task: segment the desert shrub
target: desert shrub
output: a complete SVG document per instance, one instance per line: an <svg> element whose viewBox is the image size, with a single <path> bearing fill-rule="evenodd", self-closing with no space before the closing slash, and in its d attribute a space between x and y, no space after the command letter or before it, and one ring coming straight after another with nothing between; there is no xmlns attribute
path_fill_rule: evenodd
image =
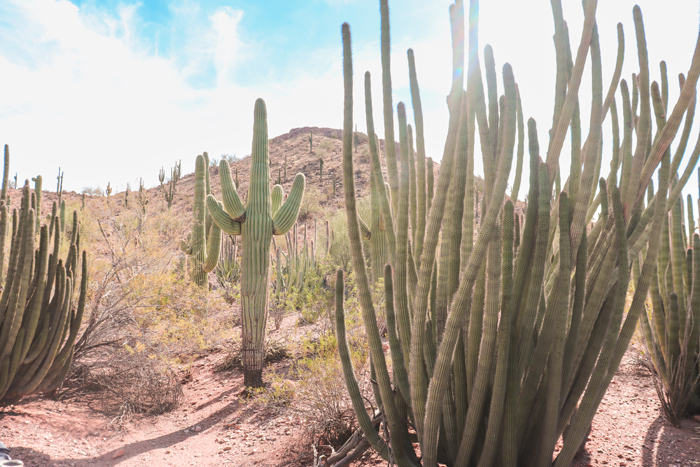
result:
<svg viewBox="0 0 700 467"><path fill-rule="evenodd" d="M86 187L82 188L81 193L85 193L86 195L93 196L104 196L104 191L99 187Z"/></svg>
<svg viewBox="0 0 700 467"><path fill-rule="evenodd" d="M173 371L160 359L140 345L135 348L125 345L124 347L108 354L93 365L78 365L79 374L75 376L73 383L79 382L83 387L90 387L101 392L100 400L102 412L121 418L136 414L158 415L175 409L179 404L183 395L181 386Z"/></svg>
<svg viewBox="0 0 700 467"><path fill-rule="evenodd" d="M307 184L299 211L298 217L298 221L300 224L318 216L321 211L321 203L322 195L318 188L315 186Z"/></svg>
<svg viewBox="0 0 700 467"><path fill-rule="evenodd" d="M341 211L336 211L331 217L329 221L331 232L331 238L329 255L333 263L336 267L344 270L348 270L350 265L351 257L349 238L347 232L347 227L344 213Z"/></svg>
<svg viewBox="0 0 700 467"><path fill-rule="evenodd" d="M332 234L331 244L329 253L336 269L349 270L350 266L351 256L350 244L347 229L347 222L345 214L342 210L336 210L330 217L329 223ZM369 221L371 214L370 200L368 196L359 200L357 206L358 212L364 221ZM370 249L366 244L365 253L369 260Z"/></svg>
<svg viewBox="0 0 700 467"><path fill-rule="evenodd" d="M304 289L298 291L293 287L285 293L283 298L283 302L287 310L292 309L299 310L301 314L301 320L305 323L311 324L317 322L322 317L330 317L329 311L333 303L333 295L330 287L325 283L320 264L317 263L317 268L309 268L306 273Z"/></svg>
<svg viewBox="0 0 700 467"><path fill-rule="evenodd" d="M117 216L108 216L97 207L88 207L81 215L82 243L96 253L90 257L90 286L82 332L76 344L73 368L67 384L69 390L77 392L98 388L106 399L115 400L104 409L111 413L157 413L172 409L177 403L179 389L171 387L178 364L203 350L214 348L231 337L233 316L221 294L216 291L209 294L184 279L177 269L180 257L177 244L178 233L184 229L184 221L168 211L150 212L144 218L138 209L125 211Z"/></svg>
<svg viewBox="0 0 700 467"><path fill-rule="evenodd" d="M337 352L337 342L334 333L326 333L316 340L306 344L309 351L314 352L309 356L297 362L295 403L293 409L304 418L306 435L311 438L310 443L340 446L350 437L357 427L350 399L342 384L337 383L343 379L342 367ZM354 339L350 340L353 363L369 412L377 408L371 405L371 385L369 374L368 355L363 333L354 333Z"/></svg>

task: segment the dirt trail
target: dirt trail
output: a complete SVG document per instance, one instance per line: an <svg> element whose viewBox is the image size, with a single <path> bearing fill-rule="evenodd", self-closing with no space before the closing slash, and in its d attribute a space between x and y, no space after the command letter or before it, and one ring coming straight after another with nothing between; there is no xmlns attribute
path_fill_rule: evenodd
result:
<svg viewBox="0 0 700 467"><path fill-rule="evenodd" d="M96 401L84 397L57 401L36 397L28 398L0 413L0 438L11 447L13 456L24 461L28 467L139 466L294 466L309 465L310 447L302 443L303 421L286 411L276 413L251 403L241 394L242 376L239 370L216 373L213 368L224 358L223 352L203 357L192 366L192 379L183 384L184 402L176 411L157 417L136 418L123 424L95 411ZM700 422L687 418L680 429L673 427L661 417L657 398L650 375L635 363L637 351L630 349L606 395L595 419L585 455L572 464L577 467L589 466L694 467L700 465ZM381 462L374 456L367 456L360 462L363 466Z"/></svg>

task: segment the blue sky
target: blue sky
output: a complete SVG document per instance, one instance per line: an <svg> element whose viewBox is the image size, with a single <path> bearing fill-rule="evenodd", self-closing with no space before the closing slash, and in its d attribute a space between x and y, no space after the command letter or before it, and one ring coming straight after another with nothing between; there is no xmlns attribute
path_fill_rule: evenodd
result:
<svg viewBox="0 0 700 467"><path fill-rule="evenodd" d="M0 0L0 143L10 143L13 170L21 180L40 174L50 181L60 165L65 172L65 188L78 191L85 187L105 187L108 181L120 191L142 177L149 186L156 185L158 169L181 158L184 172L192 172L196 155L206 150L213 158L226 154L248 155L251 147L253 101L259 96L267 101L271 137L301 126L342 127L342 83L340 25L346 20L352 27L356 91L355 121L364 132L364 107L362 103L362 72L372 72L376 119L380 118L379 8L377 0L199 1ZM445 96L450 88L449 0L395 0L391 3L393 100L410 103L405 50L412 46L415 51L425 112L428 153L437 160L441 157L447 119ZM551 38L553 31L549 1L482 0L480 42L493 44L498 66L510 61L520 86L526 118L533 115L539 122L540 140L545 142L552 108L554 59ZM639 1L645 18L653 78L658 79L658 60L667 59L670 77L688 69L697 34L698 2L686 0ZM637 70L631 0L599 1L598 21L603 49L604 75L611 76L616 46L615 24L620 20L625 28L627 47L624 77ZM563 0L574 46L580 38L580 0ZM672 78L671 99L679 94ZM588 82L584 81L582 99L586 99Z"/></svg>

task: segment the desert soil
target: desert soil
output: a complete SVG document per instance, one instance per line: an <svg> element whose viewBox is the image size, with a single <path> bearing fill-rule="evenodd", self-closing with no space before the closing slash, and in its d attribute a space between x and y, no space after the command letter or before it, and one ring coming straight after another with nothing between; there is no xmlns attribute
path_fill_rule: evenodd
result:
<svg viewBox="0 0 700 467"><path fill-rule="evenodd" d="M28 467L93 466L246 466L297 466L312 465L312 448L303 439L303 420L287 411L273 411L248 401L242 393L242 375L239 369L215 373L214 368L226 357L222 352L201 357L192 367L191 376L183 380L184 400L180 407L171 413L154 417L133 417L125 422L95 411L95 400L86 396L54 400L42 397L30 397L0 411L0 439L10 446L14 457L23 460ZM575 460L574 467L597 466L692 467L700 465L700 420L686 419L678 429L663 418L650 374L639 363L639 351L630 347L598 411L584 455ZM369 453L357 465L381 464L380 460Z"/></svg>

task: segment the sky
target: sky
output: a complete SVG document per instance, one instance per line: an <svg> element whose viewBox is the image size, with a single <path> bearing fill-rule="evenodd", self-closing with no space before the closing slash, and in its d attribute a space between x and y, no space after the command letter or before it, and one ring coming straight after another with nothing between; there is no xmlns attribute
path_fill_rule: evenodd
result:
<svg viewBox="0 0 700 467"><path fill-rule="evenodd" d="M158 185L158 171L181 159L183 173L192 173L196 156L206 150L215 159L224 154L242 157L251 152L254 99L261 97L267 102L270 138L303 126L342 128L343 105L341 24L347 20L352 30L355 78L355 121L364 133L363 73L371 71L377 131L382 138L379 8L378 0L175 0L85 0L0 0L0 144L10 144L11 171L21 181L42 174L45 188L51 190L59 167L64 171L64 189L106 188L108 181L116 192L137 184L140 177L148 187ZM448 8L451 0L391 0L393 100L405 102L412 122L406 53L410 46L415 52L424 111L428 157L441 159L448 117L445 99L451 84L451 57ZM553 103L554 71L553 25L549 1L490 0L481 2L480 45L492 44L498 69L506 62L511 63L520 89L525 117L537 119L540 144L546 144ZM677 74L688 70L698 32L698 3L690 0L638 0L645 20L652 79L659 79L658 62L667 60L672 103L678 95ZM616 23L623 23L626 47L624 77L638 70L631 0L599 1L597 17L607 90L617 50ZM580 39L582 19L581 1L562 0L574 51ZM582 85L582 121L586 123L590 83L588 67ZM604 134L604 153L610 154L610 136ZM694 131L689 144L694 145L698 133ZM563 170L569 165L564 155Z"/></svg>

